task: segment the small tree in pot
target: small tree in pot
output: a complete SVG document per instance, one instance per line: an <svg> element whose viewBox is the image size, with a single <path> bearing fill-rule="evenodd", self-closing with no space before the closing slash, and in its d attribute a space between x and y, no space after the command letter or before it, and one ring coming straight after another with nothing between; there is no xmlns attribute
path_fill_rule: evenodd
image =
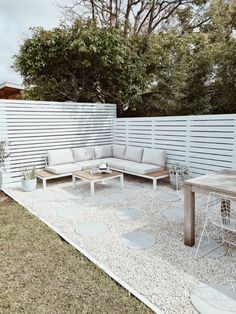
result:
<svg viewBox="0 0 236 314"><path fill-rule="evenodd" d="M169 169L170 182L171 186L174 190L181 190L184 184L184 180L186 180L190 178L190 170L187 166L176 163L177 164L172 165Z"/></svg>
<svg viewBox="0 0 236 314"><path fill-rule="evenodd" d="M37 183L36 174L36 170L34 166L29 166L23 169L22 170L22 177L23 175L22 182L22 189L27 192L35 190Z"/></svg>
<svg viewBox="0 0 236 314"><path fill-rule="evenodd" d="M0 192L1 190L3 180L2 175L2 169L4 165L5 160L9 155L6 151L6 141L2 140L0 142Z"/></svg>

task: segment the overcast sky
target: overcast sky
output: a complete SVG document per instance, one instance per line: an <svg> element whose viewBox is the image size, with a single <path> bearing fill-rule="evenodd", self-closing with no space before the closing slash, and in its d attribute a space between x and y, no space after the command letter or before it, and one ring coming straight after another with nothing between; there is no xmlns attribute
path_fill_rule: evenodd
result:
<svg viewBox="0 0 236 314"><path fill-rule="evenodd" d="M22 83L22 78L9 67L12 65L12 56L17 53L18 49L24 38L25 38L30 34L29 27L40 26L49 29L58 25L60 17L60 11L55 4L55 0L0 0L0 84L6 81L14 83Z"/></svg>

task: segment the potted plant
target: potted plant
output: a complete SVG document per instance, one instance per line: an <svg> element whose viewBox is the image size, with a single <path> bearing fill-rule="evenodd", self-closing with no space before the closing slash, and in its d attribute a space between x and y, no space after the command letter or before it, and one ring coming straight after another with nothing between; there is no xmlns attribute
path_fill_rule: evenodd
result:
<svg viewBox="0 0 236 314"><path fill-rule="evenodd" d="M184 185L184 181L190 178L190 170L187 166L176 163L177 164L172 165L169 169L170 182L171 186L174 190L178 190L182 189L183 185Z"/></svg>
<svg viewBox="0 0 236 314"><path fill-rule="evenodd" d="M8 153L7 155L6 148L6 141L2 140L0 142L0 192L1 190L3 180L2 169L4 165L5 160L9 155Z"/></svg>
<svg viewBox="0 0 236 314"><path fill-rule="evenodd" d="M36 170L34 166L29 166L21 170L23 178L22 179L22 189L27 192L35 190L36 188L37 181L36 176Z"/></svg>

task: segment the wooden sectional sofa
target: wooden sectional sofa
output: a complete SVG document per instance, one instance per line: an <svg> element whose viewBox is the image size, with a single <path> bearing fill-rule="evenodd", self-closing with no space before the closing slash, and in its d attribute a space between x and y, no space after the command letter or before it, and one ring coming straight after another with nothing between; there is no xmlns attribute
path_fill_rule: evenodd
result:
<svg viewBox="0 0 236 314"><path fill-rule="evenodd" d="M168 172L165 168L166 156L166 152L162 150L136 147L132 146L127 146L112 144L114 145L108 145L88 147L82 147L67 149L53 150L47 151L47 164L45 170L38 173L38 177L43 180L44 188L46 188L46 181L50 179L72 175L73 172L83 170L93 169L97 167L102 163L106 163L109 168L125 173L150 179L153 181L153 189L156 190L158 180L162 178L168 177Z"/></svg>

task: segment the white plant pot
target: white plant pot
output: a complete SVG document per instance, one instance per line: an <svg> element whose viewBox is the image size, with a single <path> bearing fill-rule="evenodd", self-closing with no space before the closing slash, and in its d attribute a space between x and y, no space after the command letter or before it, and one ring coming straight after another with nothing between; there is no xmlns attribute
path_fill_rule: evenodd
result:
<svg viewBox="0 0 236 314"><path fill-rule="evenodd" d="M36 189L37 179L35 178L36 179L28 180L24 180L23 178L22 183L22 187L23 191L28 192L32 191Z"/></svg>
<svg viewBox="0 0 236 314"><path fill-rule="evenodd" d="M0 171L0 191L1 191L3 180L3 175L1 169Z"/></svg>

